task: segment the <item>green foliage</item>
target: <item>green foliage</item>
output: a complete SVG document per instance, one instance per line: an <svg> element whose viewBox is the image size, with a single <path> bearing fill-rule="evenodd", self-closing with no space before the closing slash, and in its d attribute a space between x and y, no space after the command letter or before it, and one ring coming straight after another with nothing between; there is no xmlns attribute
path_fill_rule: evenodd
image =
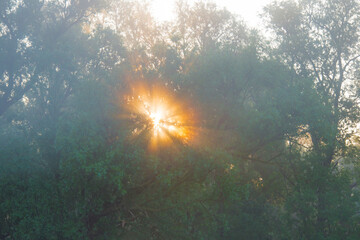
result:
<svg viewBox="0 0 360 240"><path fill-rule="evenodd" d="M349 187L351 183L351 179L348 171L340 170L333 172L319 164L316 156L309 156L306 162L300 162L297 168L300 174L297 177L297 182L293 192L287 200L285 204L286 208L289 212L287 217L292 225L297 226L297 230L293 237L296 239L355 239L358 237L358 224L356 224L356 218L353 212L358 201L358 194L353 192ZM320 208L319 205L325 205L327 208Z"/></svg>
<svg viewBox="0 0 360 240"><path fill-rule="evenodd" d="M347 80L354 76L358 41L358 3L354 1L308 1L273 3L266 9L271 27L277 35L277 46L265 46L260 36L249 32L242 22L226 10L219 10L215 4L199 2L191 6L180 0L177 10L178 20L167 25L155 24L146 4L124 1L8 1L0 2L0 239L320 239L358 239L360 234L359 217L359 193L357 185L359 178L359 149L357 136L349 131L358 121L357 94L347 96ZM187 142L174 138L171 144L159 144L155 150L148 148L152 132L136 136L131 120L138 120L119 105L125 101L124 92L141 80L147 86L162 85L174 98L187 103L192 120L186 123L195 133ZM315 3L314 11L310 11L309 3ZM339 29L339 21L348 26Z"/></svg>

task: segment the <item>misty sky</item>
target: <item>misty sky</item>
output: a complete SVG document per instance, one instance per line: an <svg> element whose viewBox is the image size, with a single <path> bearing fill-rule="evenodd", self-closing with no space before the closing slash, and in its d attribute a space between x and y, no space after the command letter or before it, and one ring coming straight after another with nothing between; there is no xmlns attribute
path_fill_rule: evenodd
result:
<svg viewBox="0 0 360 240"><path fill-rule="evenodd" d="M220 7L226 7L228 10L241 16L250 27L259 27L262 23L260 17L258 16L264 6L271 2L273 0L253 0L249 1L241 0L212 0ZM157 20L161 21L172 20L174 16L174 8L176 0L154 0L150 1L153 14ZM192 0L188 1L191 2L195 2Z"/></svg>

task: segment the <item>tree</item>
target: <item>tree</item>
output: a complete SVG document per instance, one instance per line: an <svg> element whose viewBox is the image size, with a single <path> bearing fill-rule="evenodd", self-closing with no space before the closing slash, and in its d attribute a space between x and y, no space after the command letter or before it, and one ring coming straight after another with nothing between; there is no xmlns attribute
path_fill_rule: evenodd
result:
<svg viewBox="0 0 360 240"><path fill-rule="evenodd" d="M311 138L312 145L310 157L306 156L305 160L310 161L311 173L322 177L318 178L315 189L307 185L310 180L296 183L299 188L313 189L310 195L314 198L309 202L315 205L313 214L310 218L314 220L319 236L328 237L336 232L336 226L339 222L331 222L329 218L330 209L340 202L339 198L350 201L348 192L350 183L348 178L347 189L330 198L331 187L336 184L332 181L341 181L337 174L337 166L340 161L347 157L348 139L351 134L351 129L359 120L357 100L354 78L354 69L359 59L359 2L355 0L337 1L339 0L320 1L286 1L270 4L266 9L271 27L275 33L275 39L279 45L277 54L296 74L313 79L314 85L321 104L316 108L308 107L315 113L309 114L306 126L306 130ZM304 192L300 189L299 194L304 196ZM350 218L351 212L343 211L348 213Z"/></svg>
<svg viewBox="0 0 360 240"><path fill-rule="evenodd" d="M0 239L302 239L357 239L360 229L357 212L358 192L352 189L357 165L345 166L346 160L359 157L358 145L346 145L350 128L358 119L356 104L358 100L348 88L355 73L357 61L358 2L350 0L330 0L331 4L321 0L273 3L267 9L272 28L277 34L270 51L265 50L259 36L250 32L237 17L211 3L198 2L191 6L181 0L178 4L178 18L174 23L159 24L154 21L146 3L123 0L109 2L96 0L26 1L7 0L0 3L0 43L0 106L4 106L0 116Z"/></svg>
<svg viewBox="0 0 360 240"><path fill-rule="evenodd" d="M316 120L310 124L310 132L314 148L322 152L324 156L322 161L325 166L329 166L334 158L344 146L345 135L351 122L355 123L357 118L357 108L354 93L353 69L359 57L358 52L359 25L360 20L358 16L359 8L359 2L355 0L349 0L343 1L333 0L331 1L286 1L269 5L267 11L270 22L270 26L276 34L276 40L279 44L279 53L290 67L299 74L314 79L318 93L322 98L323 103L331 108L331 113L327 116L320 116L322 122L326 119L327 125L326 129L316 124Z"/></svg>
<svg viewBox="0 0 360 240"><path fill-rule="evenodd" d="M223 221L218 220L217 237L238 239L247 236L260 239L272 236L286 235L281 207L288 188L288 173L289 162L294 158L286 142L302 136L299 127L306 124L308 115L304 116L304 110L310 103L317 105L316 94L312 88L312 82L298 76L292 78L292 72L284 65L274 60L261 58L254 48L250 47L240 52L225 50L207 52L200 55L190 69L189 73L184 76L180 90L187 93L201 118L199 125L200 136L194 144L210 146L233 157L228 163L228 169L224 171L218 170L213 185L216 193L215 197L217 203L210 206L218 211L214 214L219 218L224 217ZM248 219L252 219L255 223L250 225Z"/></svg>
<svg viewBox="0 0 360 240"><path fill-rule="evenodd" d="M42 73L48 66L48 60L47 51L51 50L57 42L60 37L76 24L81 22L89 13L89 9L97 7L99 5L98 1L89 1L85 0L75 1L23 1L16 2L16 1L7 0L1 2L0 11L0 39L1 43L0 52L1 57L0 61L1 65L0 74L0 116L12 105L20 100L28 90L32 88L37 81L42 78Z"/></svg>
<svg viewBox="0 0 360 240"><path fill-rule="evenodd" d="M173 39L178 41L179 47L182 52L182 55L188 55L185 53L193 50L205 52L219 47L234 44L238 44L235 48L240 48L245 45L247 38L247 30L244 24L228 11L225 9L218 9L215 3L195 2L193 6L191 6L187 3L183 1L179 1L177 4L177 18L172 35L173 35Z"/></svg>
<svg viewBox="0 0 360 240"><path fill-rule="evenodd" d="M13 104L22 98L25 92L28 91L37 79L37 70L33 58L39 47L36 42L38 37L38 30L39 22L41 22L41 10L42 4L39 2L16 3L13 1L2 1L0 9L0 37L1 45L0 50L1 54L1 63L0 76L1 80L0 91L0 116Z"/></svg>

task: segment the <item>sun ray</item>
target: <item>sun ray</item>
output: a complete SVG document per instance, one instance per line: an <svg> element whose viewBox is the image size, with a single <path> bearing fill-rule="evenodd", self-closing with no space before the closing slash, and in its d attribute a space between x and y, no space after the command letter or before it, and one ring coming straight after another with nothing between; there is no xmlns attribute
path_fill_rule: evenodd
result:
<svg viewBox="0 0 360 240"><path fill-rule="evenodd" d="M174 95L174 92L172 92L166 88L158 85L148 86L150 85L142 83L132 84L128 93L123 95L122 102L122 106L125 110L126 113L122 115L124 119L130 120L133 124L132 137L137 138L141 136L147 136L148 139L149 149L153 150L161 146L177 143L188 144L194 133L193 129L191 126L194 121L194 115L188 106L187 108L184 102L179 101Z"/></svg>

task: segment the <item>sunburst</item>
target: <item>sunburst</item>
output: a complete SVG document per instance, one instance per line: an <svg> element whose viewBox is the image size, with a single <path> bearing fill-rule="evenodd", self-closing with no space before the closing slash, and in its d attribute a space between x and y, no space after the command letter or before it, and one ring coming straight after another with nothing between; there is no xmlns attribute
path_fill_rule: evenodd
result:
<svg viewBox="0 0 360 240"><path fill-rule="evenodd" d="M157 85L148 86L148 84L138 83L131 86L129 91L124 95L122 104L125 108L126 114L126 118L132 122L133 129L131 138L144 137L145 136L149 141L149 149L156 149L158 146L170 144L177 142L180 143L187 144L193 135L194 132L191 126L194 120L194 115L189 109L191 108L185 106L186 104L178 100L173 92L164 87Z"/></svg>

